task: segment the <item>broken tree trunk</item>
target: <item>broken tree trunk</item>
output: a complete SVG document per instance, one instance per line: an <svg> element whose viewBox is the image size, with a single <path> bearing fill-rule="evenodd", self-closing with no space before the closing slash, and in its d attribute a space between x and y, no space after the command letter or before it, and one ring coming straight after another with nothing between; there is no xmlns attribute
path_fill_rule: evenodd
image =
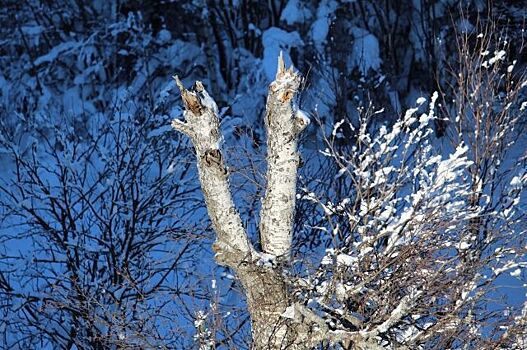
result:
<svg viewBox="0 0 527 350"><path fill-rule="evenodd" d="M280 272L257 263L261 256L250 243L238 212L235 208L229 188L228 175L220 146L221 139L217 106L199 81L190 91L185 88L176 76L176 79L185 106L184 121L174 120L172 126L177 130L187 135L192 141L196 151L198 172L208 211L217 237L213 246L217 262L234 270L244 289L252 321L253 349L279 349L292 346L296 341L297 335L293 328L288 326L289 320L281 316L290 304L285 281ZM286 69L280 56L276 79L270 86L267 107L266 125L268 132L268 154L267 188L262 210L260 232L264 252L276 256L288 256L291 244L293 211L295 203L296 175L298 165L297 142L300 132L307 126L308 120L294 111L292 100L299 86L300 78L292 69Z"/></svg>
<svg viewBox="0 0 527 350"><path fill-rule="evenodd" d="M216 240L213 246L217 263L231 268L243 286L251 319L253 342L253 350L267 349L271 350L286 349L296 350L313 348L323 340L335 340L350 339L358 344L362 341L357 334L331 333L322 319L308 309L296 303L288 292L288 286L279 264L271 267L261 263L261 258L285 261L290 254L296 190L296 179L299 162L297 146L299 136L310 120L292 103L300 84L300 77L292 68L286 69L280 54L276 79L270 84L266 110L267 146L268 151L267 158L266 191L261 211L260 235L263 252L256 251L249 240L239 214L235 208L229 188L228 175L220 145L221 139L217 106L204 88L201 82L197 82L191 90L187 90L179 79L175 77L185 107L184 120L173 120L172 127L190 137L196 151L198 172L207 207L216 235Z"/></svg>

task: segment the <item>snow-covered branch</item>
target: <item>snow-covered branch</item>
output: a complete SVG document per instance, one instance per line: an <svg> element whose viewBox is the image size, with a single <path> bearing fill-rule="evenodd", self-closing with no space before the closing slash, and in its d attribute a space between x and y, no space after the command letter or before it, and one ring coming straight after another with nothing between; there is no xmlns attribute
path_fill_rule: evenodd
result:
<svg viewBox="0 0 527 350"><path fill-rule="evenodd" d="M403 297L395 309L391 313L387 320L375 328L371 331L367 332L369 337L378 336L376 335L384 333L387 331L397 323L400 322L403 317L407 315L410 310L411 310L417 299L422 292L418 291L411 295L407 295Z"/></svg>

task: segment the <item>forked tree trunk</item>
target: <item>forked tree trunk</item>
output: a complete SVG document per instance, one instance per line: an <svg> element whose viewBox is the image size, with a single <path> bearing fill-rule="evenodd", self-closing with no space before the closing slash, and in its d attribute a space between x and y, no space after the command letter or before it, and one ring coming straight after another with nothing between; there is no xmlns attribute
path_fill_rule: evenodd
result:
<svg viewBox="0 0 527 350"><path fill-rule="evenodd" d="M263 252L259 252L252 246L233 202L228 183L228 174L220 147L221 139L217 106L199 81L191 90L185 89L180 80L175 76L185 106L184 121L174 120L171 126L190 137L196 150L198 172L207 207L216 235L216 240L213 246L217 263L231 268L243 286L251 319L254 350L308 349L325 340L355 339L359 334L331 334L323 320L293 300L288 292L287 281L279 268L262 264L262 260L286 261L289 257L292 238L292 225L295 202L297 169L299 161L297 150L298 136L309 123L303 112L296 109L292 102L300 83L300 77L292 68L286 69L281 55L279 56L276 80L270 84L265 121L268 138L267 172L266 176L267 184L261 212L260 236ZM368 349L375 349L373 342ZM363 341L357 338L357 345Z"/></svg>

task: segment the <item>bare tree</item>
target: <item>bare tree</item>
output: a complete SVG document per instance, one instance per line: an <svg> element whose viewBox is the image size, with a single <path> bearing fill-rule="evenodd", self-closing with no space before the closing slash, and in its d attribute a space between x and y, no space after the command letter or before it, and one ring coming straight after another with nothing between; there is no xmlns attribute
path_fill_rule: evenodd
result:
<svg viewBox="0 0 527 350"><path fill-rule="evenodd" d="M457 2L439 0L389 1L185 0L166 2L106 1L5 1L0 32L0 167L7 164L0 178L0 348L115 349L160 348L351 349L434 349L526 348L526 214L525 102L524 13L510 1L468 1L463 11ZM168 120L180 114L168 92L177 85L165 78L176 69L185 83L200 76L205 80L188 90L178 81L187 111L185 121L174 121L174 127L189 136L196 148L197 170L189 141L182 135L175 137ZM297 67L312 77L307 81L279 61L278 73L269 90L265 123L256 123L264 109L269 51L285 49ZM309 127L309 148L300 158L297 149L309 120L295 103L313 111L322 128ZM490 18L503 33L496 37L475 28ZM259 153L263 124L267 129L267 170ZM440 94L414 102L413 94L438 88ZM106 113L120 99L127 108ZM302 40L279 42L286 32ZM210 263L212 240L219 266ZM207 217L200 192L204 193L213 228ZM390 110L411 109L400 115L375 108ZM296 99L297 91L305 89L304 100ZM223 147L223 136L234 148ZM515 51L519 62L508 58ZM194 179L199 174L203 191Z"/></svg>
<svg viewBox="0 0 527 350"><path fill-rule="evenodd" d="M68 122L42 134L39 140L35 139L28 152L22 153L17 142L2 137L2 144L13 158L15 171L0 182L0 301L0 347L12 348L97 349L168 348L187 347L192 338L193 327L177 321L183 317L194 318L186 303L196 304L201 299L209 300L207 293L199 283L194 269L179 269L180 265L188 264L190 256L198 256L203 238L192 234L193 229L206 230L206 226L193 218L203 205L193 198L197 188L180 180L191 171L189 162L185 163L185 142L174 141L148 126L148 117L141 128L137 128L136 119L124 112L105 122L103 117L93 122L83 136Z"/></svg>

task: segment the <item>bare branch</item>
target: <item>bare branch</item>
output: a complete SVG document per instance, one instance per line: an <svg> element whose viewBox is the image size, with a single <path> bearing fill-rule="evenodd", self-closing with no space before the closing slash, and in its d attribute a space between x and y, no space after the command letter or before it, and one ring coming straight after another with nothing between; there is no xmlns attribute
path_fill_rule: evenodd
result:
<svg viewBox="0 0 527 350"><path fill-rule="evenodd" d="M293 102L295 95L298 90L301 78L292 68L286 69L281 53L278 59L278 67L275 81L270 84L266 109L267 147L267 186L261 212L260 232L264 252L278 256L289 254L292 238L292 221L295 202L297 171L299 162L299 156L297 152L298 135L308 125L309 121L303 112L297 110Z"/></svg>
<svg viewBox="0 0 527 350"><path fill-rule="evenodd" d="M221 264L233 267L241 262L253 253L253 248L248 239L239 215L234 205L229 188L227 171L220 148L221 138L219 127L219 121L216 104L206 91L202 83L197 81L192 90L187 90L177 76L174 77L180 90L185 109L185 122L178 120L173 120L172 127L190 137L196 150L199 176L207 207L214 229L217 234L217 240L214 246L217 262Z"/></svg>

